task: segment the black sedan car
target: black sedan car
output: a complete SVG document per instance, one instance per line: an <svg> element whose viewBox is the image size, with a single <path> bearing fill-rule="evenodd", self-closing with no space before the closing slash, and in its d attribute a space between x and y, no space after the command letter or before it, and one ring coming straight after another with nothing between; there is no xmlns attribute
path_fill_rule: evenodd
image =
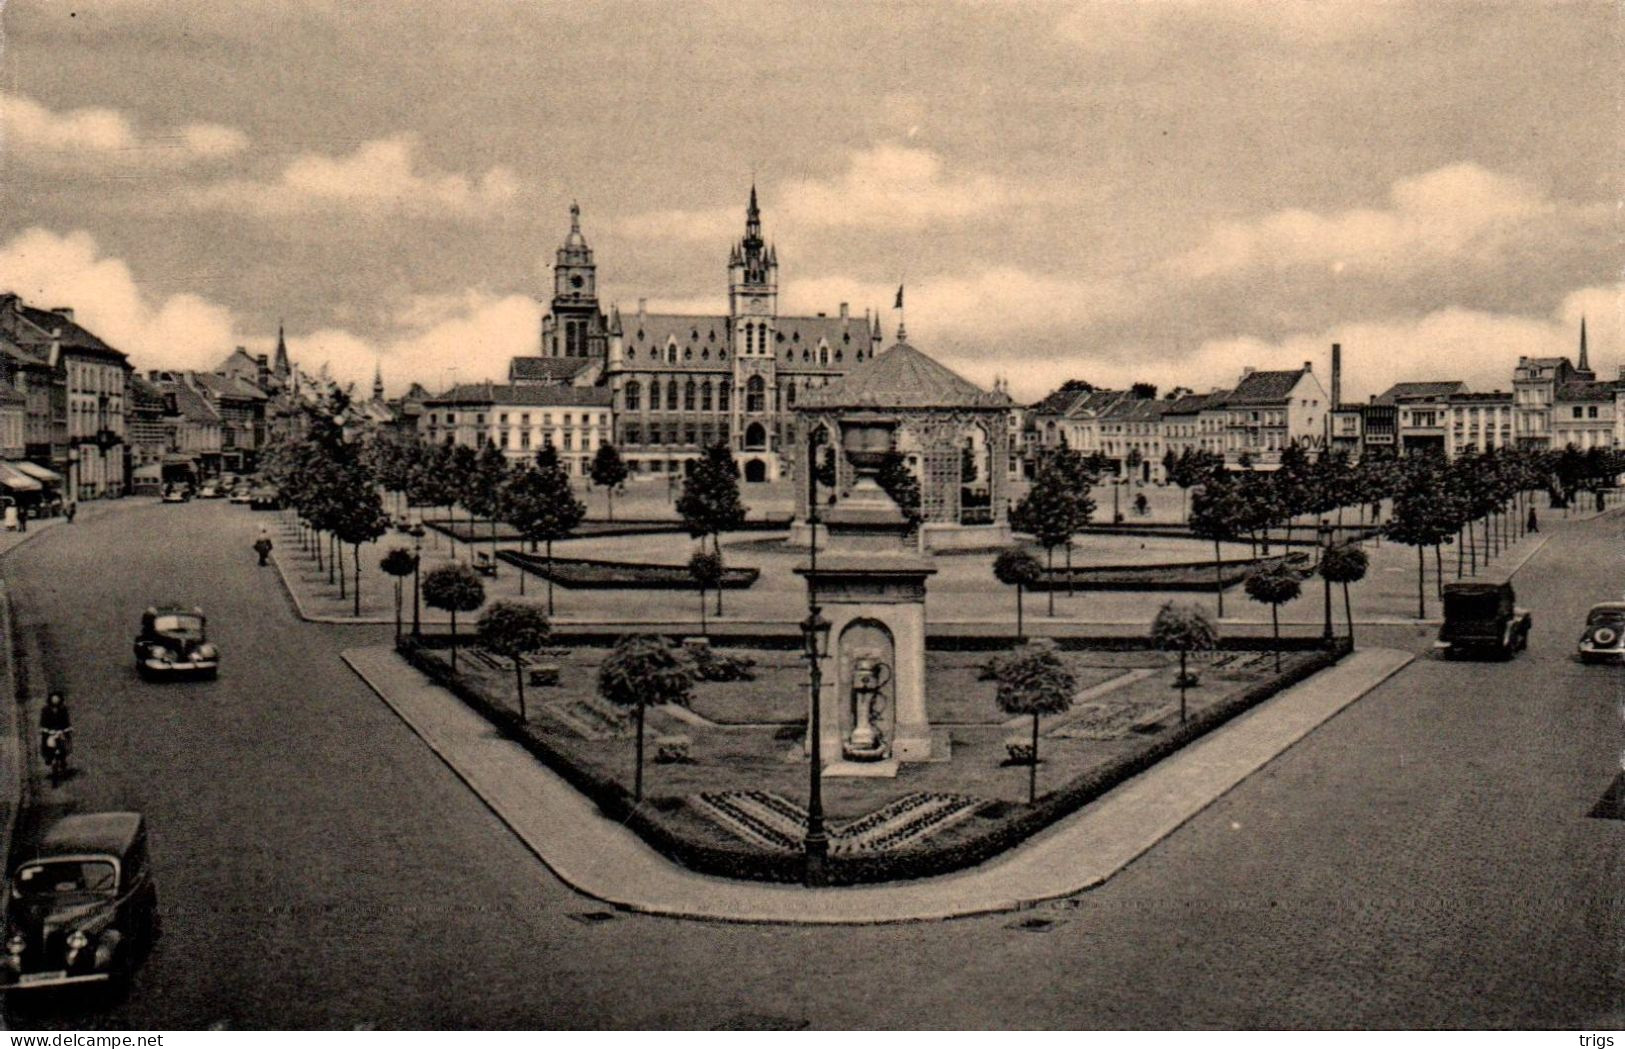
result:
<svg viewBox="0 0 1625 1049"><path fill-rule="evenodd" d="M1527 648L1533 621L1530 612L1516 605L1515 593L1510 583L1451 582L1443 587L1444 621L1434 646L1447 658L1481 655L1510 659L1519 651Z"/></svg>
<svg viewBox="0 0 1625 1049"><path fill-rule="evenodd" d="M16 866L10 882L4 962L0 962L0 989L12 991L120 981L126 977L148 948L157 930L157 895L150 867L146 826L142 815L133 811L67 815L52 825L31 855Z"/></svg>
<svg viewBox="0 0 1625 1049"><path fill-rule="evenodd" d="M1625 663L1625 602L1604 602L1593 606L1589 611L1583 633L1578 643L1578 655L1582 662L1612 662L1618 664Z"/></svg>
<svg viewBox="0 0 1625 1049"><path fill-rule="evenodd" d="M217 646L207 640L207 621L201 609L172 606L153 606L143 613L140 634L134 639L134 653L138 672L144 677L196 676L214 677L218 671L220 656Z"/></svg>

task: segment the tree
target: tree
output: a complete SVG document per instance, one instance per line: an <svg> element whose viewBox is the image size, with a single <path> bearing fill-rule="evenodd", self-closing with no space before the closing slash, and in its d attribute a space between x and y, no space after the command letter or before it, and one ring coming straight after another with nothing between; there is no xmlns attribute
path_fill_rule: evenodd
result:
<svg viewBox="0 0 1625 1049"><path fill-rule="evenodd" d="M1328 583L1341 584L1345 600L1345 613L1351 647L1354 637L1349 585L1364 578L1369 564L1368 555L1361 547L1352 543L1344 543L1331 546L1322 554L1318 572Z"/></svg>
<svg viewBox="0 0 1625 1049"><path fill-rule="evenodd" d="M1234 540L1239 533L1239 523L1243 510L1237 484L1227 474L1220 472L1208 477L1192 498L1188 522L1194 535L1212 541L1215 560L1215 586L1217 597L1217 614L1222 619L1224 615L1224 587L1221 542Z"/></svg>
<svg viewBox="0 0 1625 1049"><path fill-rule="evenodd" d="M457 613L475 611L484 603L485 595L482 583L472 570L465 565L453 563L435 568L424 577L421 584L423 601L431 607L449 611L451 620L451 667L456 672L457 638Z"/></svg>
<svg viewBox="0 0 1625 1049"><path fill-rule="evenodd" d="M634 802L642 802L645 709L647 705L672 704L687 705L694 680L691 664L674 652L664 639L650 635L626 635L621 638L600 666L597 685L600 696L614 705L635 710L636 728Z"/></svg>
<svg viewBox="0 0 1625 1049"><path fill-rule="evenodd" d="M417 570L417 558L413 552L403 547L394 547L380 560L380 567L385 573L394 577L395 636L398 641L402 633L402 618L404 578Z"/></svg>
<svg viewBox="0 0 1625 1049"><path fill-rule="evenodd" d="M1036 801L1036 775L1038 762L1039 719L1041 715L1060 713L1070 708L1077 689L1076 676L1049 644L1029 644L999 665L996 694L997 705L1004 713L1012 715L1030 715L1032 719L1032 748L1029 779L1029 804Z"/></svg>
<svg viewBox="0 0 1625 1049"><path fill-rule="evenodd" d="M1017 587L1017 639L1024 638L1023 613L1023 590L1038 580L1042 574L1042 565L1023 547L1014 546L999 552L993 564L993 573L1000 582Z"/></svg>
<svg viewBox="0 0 1625 1049"><path fill-rule="evenodd" d="M915 528L923 518L920 484L901 453L889 450L883 457L874 479L898 507L911 529Z"/></svg>
<svg viewBox="0 0 1625 1049"><path fill-rule="evenodd" d="M474 467L476 480L470 487L472 512L487 518L490 527L492 572L496 572L497 530L499 519L505 518L507 485L510 470L506 456L494 444L488 442L481 449Z"/></svg>
<svg viewBox="0 0 1625 1049"><path fill-rule="evenodd" d="M1198 606L1168 602L1160 608L1152 623L1151 638L1154 646L1160 650L1177 652L1179 657L1180 718L1182 725L1186 720L1186 692L1190 682L1187 672L1187 660L1190 652L1214 650L1218 641L1218 631L1203 609Z"/></svg>
<svg viewBox="0 0 1625 1049"><path fill-rule="evenodd" d="M570 536L586 516L586 507L574 494L567 475L549 444L539 453L536 465L521 468L511 476L505 491L505 512L509 521L534 550L538 542L544 545L546 561L547 609L549 616L554 613L553 583L551 563L552 543ZM522 573L520 586L523 592L524 577Z"/></svg>
<svg viewBox="0 0 1625 1049"><path fill-rule="evenodd" d="M361 598L361 575L359 547L362 542L373 542L388 531L390 520L383 508L379 494L362 471L357 470L364 475L355 479L354 486L343 492L337 501L331 521L331 529L339 541L351 545L354 576L354 615L359 618Z"/></svg>
<svg viewBox="0 0 1625 1049"><path fill-rule="evenodd" d="M450 451L449 481L455 486L456 500L461 503L469 515L469 548L472 552L475 512L474 507L481 501L482 483L478 467L478 454L474 449L464 445L453 445Z"/></svg>
<svg viewBox="0 0 1625 1049"><path fill-rule="evenodd" d="M618 451L613 445L606 443L600 445L591 465L590 474L592 482L605 489L607 505L607 519L613 522L613 502L614 490L626 480L629 474L629 469Z"/></svg>
<svg viewBox="0 0 1625 1049"><path fill-rule="evenodd" d="M1414 457L1406 460L1399 473L1400 485L1394 496L1389 520L1382 533L1401 544L1416 546L1418 557L1418 619L1425 618L1425 547L1439 544L1455 530L1440 506L1440 482L1437 463L1429 457Z"/></svg>
<svg viewBox="0 0 1625 1049"><path fill-rule="evenodd" d="M1301 580L1299 574L1283 558L1255 569L1247 576L1244 586L1247 594L1253 600L1270 606L1271 612L1276 672L1280 671L1280 640L1278 610L1281 605L1296 599L1301 593Z"/></svg>
<svg viewBox="0 0 1625 1049"><path fill-rule="evenodd" d="M1154 383L1144 382L1134 382L1130 388L1131 398L1142 400L1152 400L1156 399L1158 387Z"/></svg>
<svg viewBox="0 0 1625 1049"><path fill-rule="evenodd" d="M703 457L694 462L692 470L684 479L682 492L676 503L676 509L691 537L699 540L710 535L714 551L720 555L720 533L735 530L745 521L746 511L739 491L739 470L725 442L719 441L705 449Z"/></svg>
<svg viewBox="0 0 1625 1049"><path fill-rule="evenodd" d="M702 547L694 552L689 560L687 567L699 590L699 603L702 634L706 633L705 606L705 594L707 589L714 587L719 591L719 606L718 611L720 615L720 591L723 574L723 561L719 554L705 551Z"/></svg>
<svg viewBox="0 0 1625 1049"><path fill-rule="evenodd" d="M1048 586L1048 615L1055 616L1054 601L1053 562L1055 549L1069 542L1080 526L1080 508L1075 476L1060 456L1052 456L1042 463L1028 491L1010 514L1011 525L1017 530L1031 534L1046 551Z"/></svg>
<svg viewBox="0 0 1625 1049"><path fill-rule="evenodd" d="M416 456L409 473L407 489L408 504L446 509L448 520L459 493L456 481L453 447L448 445L432 446L424 445Z"/></svg>
<svg viewBox="0 0 1625 1049"><path fill-rule="evenodd" d="M524 658L544 647L551 633L549 618L534 606L513 601L497 601L485 610L478 623L478 634L481 645L488 650L508 658L513 662L521 721L529 721L525 701L523 666Z"/></svg>

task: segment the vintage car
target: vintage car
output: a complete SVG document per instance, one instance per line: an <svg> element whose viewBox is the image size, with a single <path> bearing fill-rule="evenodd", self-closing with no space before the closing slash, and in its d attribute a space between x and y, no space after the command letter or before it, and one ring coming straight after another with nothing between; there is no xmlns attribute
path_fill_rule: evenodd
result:
<svg viewBox="0 0 1625 1049"><path fill-rule="evenodd" d="M212 482L209 482L202 485L199 490L197 496L200 499L215 499L224 497L224 491L220 485Z"/></svg>
<svg viewBox="0 0 1625 1049"><path fill-rule="evenodd" d="M1593 606L1588 613L1584 630L1578 644L1578 655L1582 662L1606 662L1625 663L1625 601L1600 603Z"/></svg>
<svg viewBox="0 0 1625 1049"><path fill-rule="evenodd" d="M272 488L257 488L251 493L250 502L251 509L256 511L265 510L273 511L282 509L282 501L279 492Z"/></svg>
<svg viewBox="0 0 1625 1049"><path fill-rule="evenodd" d="M1510 583L1452 582L1443 587L1444 619L1435 646L1447 659L1463 655L1487 654L1510 660L1518 650L1526 649L1533 618L1528 611L1516 606L1514 591Z"/></svg>
<svg viewBox="0 0 1625 1049"><path fill-rule="evenodd" d="M228 498L228 503L246 505L251 504L253 500L253 493L248 487L240 485L232 490Z"/></svg>
<svg viewBox="0 0 1625 1049"><path fill-rule="evenodd" d="M161 499L162 503L184 503L189 501L191 497L190 487L182 485L166 485L162 491Z"/></svg>
<svg viewBox="0 0 1625 1049"><path fill-rule="evenodd" d="M141 813L103 812L68 815L53 823L37 847L15 866L9 885L5 960L0 966L0 990L17 991L80 984L122 982L145 953L157 933L157 895L149 863L147 830Z"/></svg>
<svg viewBox="0 0 1625 1049"><path fill-rule="evenodd" d="M155 606L147 609L143 614L140 634L134 639L134 652L138 671L143 677L185 675L212 677L218 672L219 654L217 647L206 639L206 618L201 609L172 606Z"/></svg>

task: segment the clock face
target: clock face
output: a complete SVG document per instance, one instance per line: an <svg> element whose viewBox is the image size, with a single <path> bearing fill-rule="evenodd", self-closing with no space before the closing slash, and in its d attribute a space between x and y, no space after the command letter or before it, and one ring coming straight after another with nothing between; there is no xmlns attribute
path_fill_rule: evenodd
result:
<svg viewBox="0 0 1625 1049"><path fill-rule="evenodd" d="M583 287L585 282L583 277L580 274L570 276L570 284L572 288L579 289Z"/></svg>
<svg viewBox="0 0 1625 1049"><path fill-rule="evenodd" d="M763 300L759 297L753 297L750 301L750 307L754 310L760 310L763 305Z"/></svg>

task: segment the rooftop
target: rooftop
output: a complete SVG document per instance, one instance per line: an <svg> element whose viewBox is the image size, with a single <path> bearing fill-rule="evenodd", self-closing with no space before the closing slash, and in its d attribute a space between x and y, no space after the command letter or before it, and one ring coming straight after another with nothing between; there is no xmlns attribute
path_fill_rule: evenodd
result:
<svg viewBox="0 0 1625 1049"><path fill-rule="evenodd" d="M1286 401L1308 369L1297 369L1288 371L1253 371L1244 375L1234 390L1225 399L1224 403L1231 405L1253 405L1278 404Z"/></svg>
<svg viewBox="0 0 1625 1049"><path fill-rule="evenodd" d="M795 408L872 408L877 409L970 408L1006 409L1015 406L1006 394L982 389L907 343L900 342L889 349L855 367L844 376L827 386L808 390Z"/></svg>
<svg viewBox="0 0 1625 1049"><path fill-rule="evenodd" d="M1395 404L1402 400L1427 399L1440 399L1468 392L1466 383L1459 380L1447 380L1445 381L1407 382L1397 383L1375 398L1373 403L1386 404Z"/></svg>
<svg viewBox="0 0 1625 1049"><path fill-rule="evenodd" d="M438 395L424 398L425 406L474 405L589 407L608 407L611 403L611 391L606 387L580 387L565 385L525 385L478 383L458 385Z"/></svg>

